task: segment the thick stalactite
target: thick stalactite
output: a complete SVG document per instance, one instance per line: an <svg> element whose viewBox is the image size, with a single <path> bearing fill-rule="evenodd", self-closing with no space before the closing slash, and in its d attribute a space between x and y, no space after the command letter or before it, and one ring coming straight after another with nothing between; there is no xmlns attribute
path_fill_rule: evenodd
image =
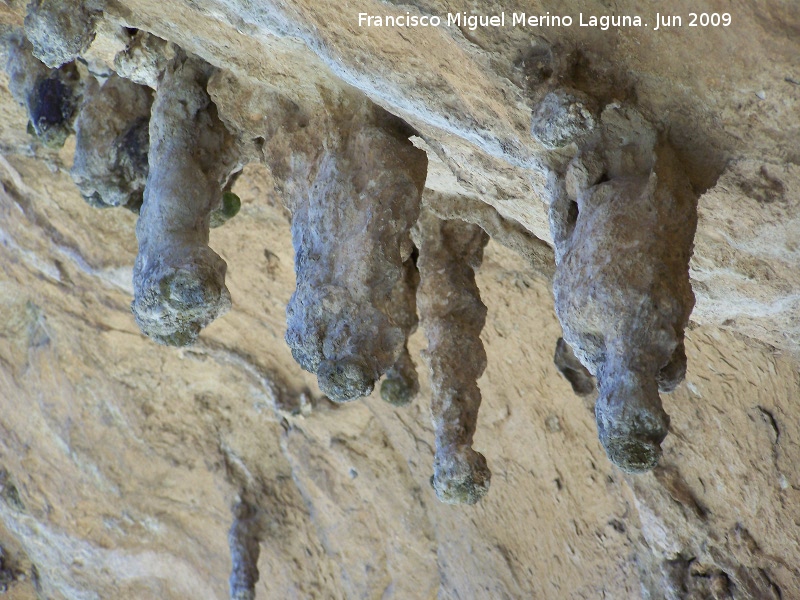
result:
<svg viewBox="0 0 800 600"><path fill-rule="evenodd" d="M321 389L334 401L345 401L368 395L379 378L391 370L386 396L391 402L406 403L418 384L407 356L406 340L416 324L414 301L414 279L410 231L418 215L427 166L426 154L412 145L400 122L370 103L362 101L342 116L341 128L325 137L324 149L316 155L302 158L303 169L288 173L287 202L291 209L297 288L287 307L287 341L295 358L303 368L316 374Z"/></svg>
<svg viewBox="0 0 800 600"><path fill-rule="evenodd" d="M220 206L225 185L237 166L238 156L233 138L219 119L205 89L210 67L193 58L179 59L165 73L159 85L150 121L149 171L137 231L139 252L134 270L134 298L132 309L142 332L161 344L183 346L194 341L201 329L230 309L230 295L225 284L226 263L208 245L211 213Z"/></svg>
<svg viewBox="0 0 800 600"><path fill-rule="evenodd" d="M564 338L582 364L597 378L600 394L595 407L599 437L610 459L623 470L636 473L652 469L661 457L661 443L668 433L669 421L658 394L673 391L685 374L687 362L682 340L694 302L688 271L697 219L695 195L670 147L635 109L611 103L595 120L590 109L574 95L563 92L561 102L548 101L533 117L564 126L560 135L547 128L546 142L556 139L561 146L572 144L579 149L562 174L551 174L550 224L556 247L556 272L553 285L557 315L564 329ZM534 135L541 128L534 123Z"/></svg>

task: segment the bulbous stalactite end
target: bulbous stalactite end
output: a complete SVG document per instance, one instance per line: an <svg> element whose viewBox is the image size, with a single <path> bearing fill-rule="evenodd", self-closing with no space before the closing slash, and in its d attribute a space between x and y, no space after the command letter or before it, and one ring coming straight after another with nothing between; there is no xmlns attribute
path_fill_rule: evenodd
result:
<svg viewBox="0 0 800 600"><path fill-rule="evenodd" d="M488 492L490 486L491 474L484 456L468 446L444 447L437 450L434 462L434 473L430 480L439 500L444 503L473 505L480 501Z"/></svg>
<svg viewBox="0 0 800 600"><path fill-rule="evenodd" d="M353 360L341 360L339 361L321 361L317 371L318 384L322 392L335 402L348 402L372 394L376 377L366 365Z"/></svg>
<svg viewBox="0 0 800 600"><path fill-rule="evenodd" d="M137 323L144 334L160 344L175 346L184 346L194 343L201 329L230 310L231 304L230 295L224 283L226 266L223 260L207 247L193 260L178 267L155 269L142 277L140 284L136 286L135 297L131 307Z"/></svg>
<svg viewBox="0 0 800 600"><path fill-rule="evenodd" d="M238 214L241 208L241 200L238 195L232 192L223 192L220 207L213 211L210 216L210 225L211 229L220 227Z"/></svg>
<svg viewBox="0 0 800 600"><path fill-rule="evenodd" d="M46 146L56 149L62 147L72 131L72 123L77 113L77 106L78 102L72 87L66 84L61 80L60 73L56 71L45 79L39 81L29 98L29 115L34 130L37 136Z"/></svg>

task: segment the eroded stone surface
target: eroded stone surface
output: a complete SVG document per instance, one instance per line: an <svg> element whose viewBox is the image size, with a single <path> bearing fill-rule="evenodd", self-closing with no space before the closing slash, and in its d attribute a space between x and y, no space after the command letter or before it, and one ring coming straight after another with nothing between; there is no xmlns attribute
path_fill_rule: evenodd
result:
<svg viewBox="0 0 800 600"><path fill-rule="evenodd" d="M150 90L113 74L103 85L92 78L85 89L85 96L76 125L76 150L71 175L85 200L95 207L125 206L137 212L141 206L148 173L149 127L152 96Z"/></svg>
<svg viewBox="0 0 800 600"><path fill-rule="evenodd" d="M563 338L559 338L556 344L556 348L554 356L554 363L560 372L569 382L574 392L580 396L585 396L594 392L596 388L591 374L575 356L573 351Z"/></svg>
<svg viewBox="0 0 800 600"><path fill-rule="evenodd" d="M430 501L428 383L422 372L421 403L402 410L374 401L335 410L315 395L280 393L267 374L314 387L294 366L283 342L283 310L293 288L289 233L268 171L241 181L242 213L233 227L212 232L214 246L239 275L227 283L242 305L191 349L176 353L140 338L128 312L134 217L125 211L91 211L76 195L67 175L72 148L51 152L23 134L27 117L9 102L2 130L2 259L0 369L3 462L15 481L20 504L3 495L0 538L19 538L37 565L39 593L48 598L118 597L221 598L228 594L230 508L241 486L229 482L228 466L237 462L264 490L255 501L270 524L261 546L259 596L340 597L621 597L729 593L734 597L795 597L799 591L795 531L797 499L797 364L777 349L797 349L795 202L797 192L796 4L771 1L738 6L734 28L694 32L686 27L661 36L630 29L612 33L577 27L549 31L550 41L582 50L573 70L589 90L608 102L611 91L633 99L649 120L664 127L702 196L692 276L699 302L692 316L701 326L687 334L688 382L665 400L674 433L663 442L664 462L680 474L622 480L604 459L590 419L551 365L553 342L560 335L546 287L525 264L490 244L479 281L489 312L483 337L490 361L481 385L485 395L479 439L495 470L492 492L477 511L454 511ZM414 126L450 175L436 191L465 194L494 212L471 211L486 222L512 223L549 241L543 192L550 167L529 135L530 84L548 78L539 43L527 30L358 30L342 4L294 0L277 5L229 0L136 0L107 6L106 18L168 39L241 77L258 78L315 114L340 86L333 72ZM25 2L0 3L0 20L20 26ZM379 13L407 9L366 0L359 7ZM457 3L425 5L432 11L473 9ZM273 403L287 408L280 424L269 415ZM738 331L774 345L771 349L737 336ZM639 5L622 0L616 10L635 13Z"/></svg>
<svg viewBox="0 0 800 600"><path fill-rule="evenodd" d="M53 148L60 148L72 132L74 120L77 116L82 96L82 87L79 74L74 65L70 64L51 69L37 59L32 53L32 46L19 32L9 34L3 41L7 58L6 68L9 78L9 89L16 100L28 110L29 129L46 145Z"/></svg>
<svg viewBox="0 0 800 600"><path fill-rule="evenodd" d="M89 48L95 36L95 24L101 13L100 2L96 0L31 0L28 5L25 20L25 34L33 45L35 56L40 59L47 65L55 68L72 61Z"/></svg>
<svg viewBox="0 0 800 600"><path fill-rule="evenodd" d="M296 185L287 201L293 209L292 223L297 289L287 307L287 341L300 365L318 376L321 389L335 401L351 400L371 393L375 382L397 362L404 350L410 328L407 313L413 310L413 291L408 284L404 264L411 256L410 230L417 217L425 175L425 154L413 147L396 124L369 106L362 106L348 116L342 124L341 137L315 157L308 157L307 172L289 175Z"/></svg>

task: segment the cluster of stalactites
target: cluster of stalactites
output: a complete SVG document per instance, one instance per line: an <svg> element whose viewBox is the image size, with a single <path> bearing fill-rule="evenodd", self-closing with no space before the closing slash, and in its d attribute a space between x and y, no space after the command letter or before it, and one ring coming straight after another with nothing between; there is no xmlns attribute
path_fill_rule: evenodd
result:
<svg viewBox="0 0 800 600"><path fill-rule="evenodd" d="M550 225L555 244L556 270L554 281L555 308L569 346L557 348L556 361L580 393L591 391L590 380L581 365L598 379L599 395L595 408L599 437L610 459L623 470L634 473L649 470L658 462L669 422L658 393L673 391L685 375L684 331L694 304L688 269L696 223L696 200L687 178L670 149L651 124L635 109L614 102L599 112L583 94L558 89L546 95L535 111L531 133L542 145L570 158L550 176Z"/></svg>
<svg viewBox="0 0 800 600"><path fill-rule="evenodd" d="M200 330L230 307L230 297L224 282L226 263L208 247L209 227L219 226L236 213L241 203L229 190L233 175L241 166L235 142L220 120L204 86L213 70L208 64L149 34L118 28L114 35L121 48L111 65L95 65L90 49L102 12L93 2L34 0L29 4L24 31L14 31L3 39L13 96L27 109L30 120L29 131L49 147L61 147L69 135L76 132L76 147L71 175L86 202L95 207L125 207L141 215L136 228L140 248L134 271L134 301L131 308L141 331L159 343L181 346L192 342Z"/></svg>
<svg viewBox="0 0 800 600"><path fill-rule="evenodd" d="M481 398L477 382L487 363L480 337L486 314L474 278L488 237L479 227L457 220L443 220L420 209L427 171L427 154L411 144L409 127L365 98L345 95L334 111L309 128L306 112L284 97L267 103L271 129L260 134L260 155L269 165L291 211L297 287L287 308L287 341L300 366L316 374L321 388L335 402L367 396L382 377L381 396L395 406L409 404L420 388L407 341L418 325L417 304L429 342L424 356L433 384L432 418L437 432L433 485L440 500L452 503L476 503L488 490L490 475L484 457L471 448ZM134 268L133 313L141 331L159 343L179 346L193 343L202 328L229 309L231 300L225 284L226 262L209 248L209 230L237 212L240 203L229 187L246 158L252 158L252 135L219 115L209 91L219 71L178 48L143 32L119 31L124 44L112 62L90 71L77 65L76 58L85 63L102 12L90 3L40 0L30 3L25 35L18 32L10 38L9 67L15 97L28 108L34 133L50 145L61 145L70 133L78 134L72 176L86 202L96 207L127 207L139 215L136 232L140 247ZM232 588L252 588L247 574Z"/></svg>

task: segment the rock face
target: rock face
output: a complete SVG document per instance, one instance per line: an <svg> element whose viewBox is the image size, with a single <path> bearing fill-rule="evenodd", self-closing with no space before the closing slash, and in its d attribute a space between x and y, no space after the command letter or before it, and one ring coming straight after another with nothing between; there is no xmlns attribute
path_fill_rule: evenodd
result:
<svg viewBox="0 0 800 600"><path fill-rule="evenodd" d="M728 28L635 29L486 27L447 24L446 13L473 10L466 2L354 3L148 0L73 2L45 0L0 5L4 59L9 66L0 91L0 259L0 583L16 598L707 598L791 598L800 596L800 428L796 427L800 387L800 175L798 150L800 6L779 0L737 8ZM646 372L666 389L685 379L662 403L653 391L635 408L659 419L646 433L658 465L648 475L625 475L607 461L593 422L595 402L605 450L619 457L604 430L641 419L616 414L604 373L609 359L586 342L594 326L647 356ZM609 127L608 105L635 110L657 143L593 143L593 132ZM416 321L445 321L462 310L464 338L445 339L442 370L430 339L431 373L414 368L426 343ZM420 210L455 244L438 270L407 238ZM627 234L660 262L668 277L587 250L618 247ZM359 13L444 15L437 28L359 27ZM583 206L570 234L549 227L555 180ZM590 296L589 276L603 271L621 301L571 306L561 299ZM142 212L96 210L79 193L134 208L144 180ZM562 333L599 381L599 397L569 347L551 352ZM428 293L425 284L461 272L463 282L442 294ZM492 463L491 490L476 507L442 505L435 497L477 500L489 485L486 464ZM615 228L616 200L627 200L637 223ZM144 142L142 119L147 120L147 174L126 139ZM329 402L366 394L383 374L382 395L344 406ZM656 309L626 315L635 294L660 303ZM684 212L686 196L696 201L697 227L691 263L688 256L694 212ZM641 168L610 169L615 148ZM161 347L140 334L131 306L147 334L184 348ZM528 13L569 12L570 8L539 2ZM473 470L450 469L446 459L465 455ZM677 230L642 235L648 220ZM486 12L521 10L502 1L481 7ZM623 1L614 10L632 15L641 4ZM583 3L584 14L605 12L602 2ZM624 326L647 321L642 337ZM460 373L453 354L468 353Z"/></svg>

